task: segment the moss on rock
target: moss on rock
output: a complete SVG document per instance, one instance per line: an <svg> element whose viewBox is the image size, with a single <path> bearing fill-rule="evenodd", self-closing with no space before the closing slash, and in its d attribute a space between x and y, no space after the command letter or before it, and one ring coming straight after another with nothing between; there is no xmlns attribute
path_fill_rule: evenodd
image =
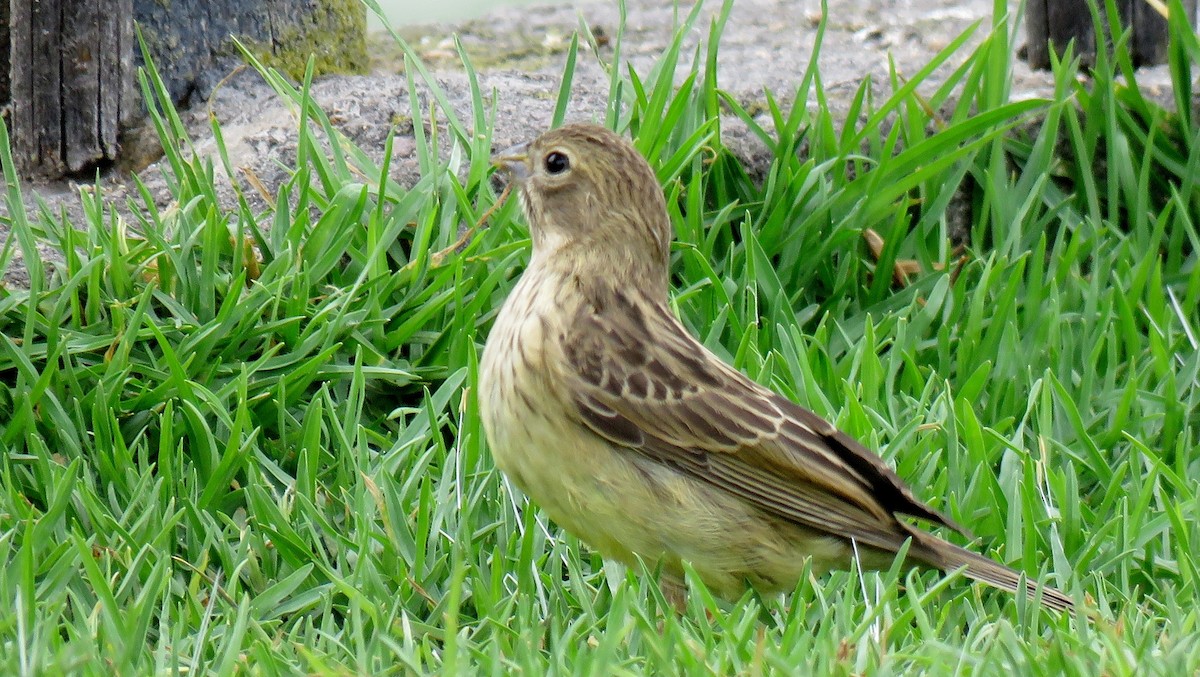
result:
<svg viewBox="0 0 1200 677"><path fill-rule="evenodd" d="M309 59L313 58L315 74L342 73L365 73L368 66L366 46L366 8L359 0L309 0L312 5L309 12L297 11L290 19L275 24L270 40L249 40L244 43L249 50L265 64L273 67L297 79L302 78Z"/></svg>

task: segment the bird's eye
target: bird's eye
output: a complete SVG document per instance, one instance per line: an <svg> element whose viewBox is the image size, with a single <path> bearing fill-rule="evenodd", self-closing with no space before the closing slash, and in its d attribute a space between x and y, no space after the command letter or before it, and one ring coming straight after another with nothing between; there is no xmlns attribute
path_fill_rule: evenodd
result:
<svg viewBox="0 0 1200 677"><path fill-rule="evenodd" d="M546 155L544 161L544 165L547 172L552 175L560 174L566 171L570 168L570 162L568 156L562 152L554 151Z"/></svg>

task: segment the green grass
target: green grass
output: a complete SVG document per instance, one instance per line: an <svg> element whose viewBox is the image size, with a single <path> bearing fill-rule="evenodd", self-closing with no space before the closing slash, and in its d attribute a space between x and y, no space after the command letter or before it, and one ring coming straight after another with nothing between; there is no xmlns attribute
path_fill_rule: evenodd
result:
<svg viewBox="0 0 1200 677"><path fill-rule="evenodd" d="M1181 115L1142 98L1121 39L1084 81L1070 60L1056 65L1054 98L1013 102L1008 94L1017 20L995 19L976 49L955 40L925 69L862 85L845 123L826 112L821 76L813 65L796 90L771 96L765 127L721 90L713 68L725 12L711 24L708 42L687 55L681 37L700 14L684 16L677 39L648 73L612 66L608 124L633 136L663 181L676 231L672 298L683 321L718 353L881 451L920 495L975 531L978 548L1072 593L1098 612L1092 623L1044 612L1023 599L932 573L848 571L803 581L787 598L716 601L699 589L684 617L665 613L651 573L613 571L509 489L488 456L473 395L478 353L497 310L530 251L514 199L457 252L460 224L474 224L496 203L488 162L494 113L475 84L471 119L459 119L414 53L406 51L412 118L439 122L413 126L423 179L405 188L335 131L302 85L259 69L299 116L300 142L292 173L266 212L217 200L217 173L234 174L227 157L198 158L153 72L141 82L165 147L172 206L159 210L143 189L128 222L101 189L82 192L86 224L24 210L0 125L12 239L0 254L4 266L20 248L31 271L32 289L0 289L0 670L7 674L263 673L440 674L1197 674L1200 664L1200 388L1200 127L1188 106L1200 45L1181 20L1173 24L1172 68ZM722 145L720 112L744 119L774 155L758 181ZM572 42L554 120L565 118L576 59L597 58L587 30ZM972 215L966 252L954 251L951 213L965 203ZM901 288L890 281L896 259L918 260L924 270ZM66 263L47 268L35 253L38 242L67 251ZM962 61L942 87L921 86L936 65ZM861 239L870 227L886 242L878 262Z"/></svg>

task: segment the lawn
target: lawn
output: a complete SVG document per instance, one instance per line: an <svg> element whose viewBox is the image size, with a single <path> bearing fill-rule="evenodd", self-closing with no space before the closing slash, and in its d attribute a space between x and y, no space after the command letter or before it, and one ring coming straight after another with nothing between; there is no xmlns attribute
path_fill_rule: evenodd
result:
<svg viewBox="0 0 1200 677"><path fill-rule="evenodd" d="M695 52L682 48L694 11L651 71L612 68L608 125L632 136L662 180L674 226L672 305L688 328L744 372L831 420L886 457L919 496L975 532L973 547L1075 596L1093 617L1065 617L965 579L903 569L807 577L789 596L718 601L697 587L683 616L666 611L651 571L620 571L560 530L506 483L489 458L474 397L479 353L498 309L530 254L516 199L500 204L489 163L492 114L477 86L471 118L460 120L411 49L407 76L413 125L423 178L405 187L338 133L301 84L252 63L296 110L301 139L290 178L261 210L217 197L217 176L235 173L224 152L198 158L152 70L141 81L163 144L172 204L162 209L144 189L119 206L98 187L81 190L86 223L24 209L2 124L0 146L13 237L0 253L2 266L20 249L31 270L31 289L0 288L0 671L6 674L783 674L1200 674L1200 350L1200 129L1190 88L1200 43L1183 21L1173 20L1174 106L1143 96L1121 39L1086 75L1070 55L1055 67L1056 95L1032 101L1009 97L1016 27L1001 2L982 42L953 41L921 72L863 84L845 120L830 116L815 65L796 88L747 107L722 92L715 70L722 21ZM722 143L722 125L745 123L772 153L767 170L745 167ZM555 118L566 118L576 60L598 58L584 29L567 57ZM38 244L67 252L63 265L42 264ZM937 88L925 80L944 63L962 64ZM611 63L621 64L621 31L615 33Z"/></svg>

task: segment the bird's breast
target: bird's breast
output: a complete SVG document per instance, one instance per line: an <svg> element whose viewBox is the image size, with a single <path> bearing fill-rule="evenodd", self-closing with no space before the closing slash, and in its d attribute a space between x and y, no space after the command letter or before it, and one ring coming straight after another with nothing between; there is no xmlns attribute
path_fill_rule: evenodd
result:
<svg viewBox="0 0 1200 677"><path fill-rule="evenodd" d="M579 306L571 307L570 281L528 269L502 308L485 345L480 365L478 400L484 429L495 465L524 493L536 501L557 523L611 555L627 558L630 526L625 502L640 485L640 475L609 444L580 424L571 393L563 343L568 324Z"/></svg>
<svg viewBox="0 0 1200 677"><path fill-rule="evenodd" d="M548 460L524 458L544 446L544 439L556 435L556 421L564 418L560 363L559 330L562 325L565 310L556 300L556 280L531 268L524 275L502 307L484 348L479 371L479 406L486 435L497 465L520 485L521 466Z"/></svg>

